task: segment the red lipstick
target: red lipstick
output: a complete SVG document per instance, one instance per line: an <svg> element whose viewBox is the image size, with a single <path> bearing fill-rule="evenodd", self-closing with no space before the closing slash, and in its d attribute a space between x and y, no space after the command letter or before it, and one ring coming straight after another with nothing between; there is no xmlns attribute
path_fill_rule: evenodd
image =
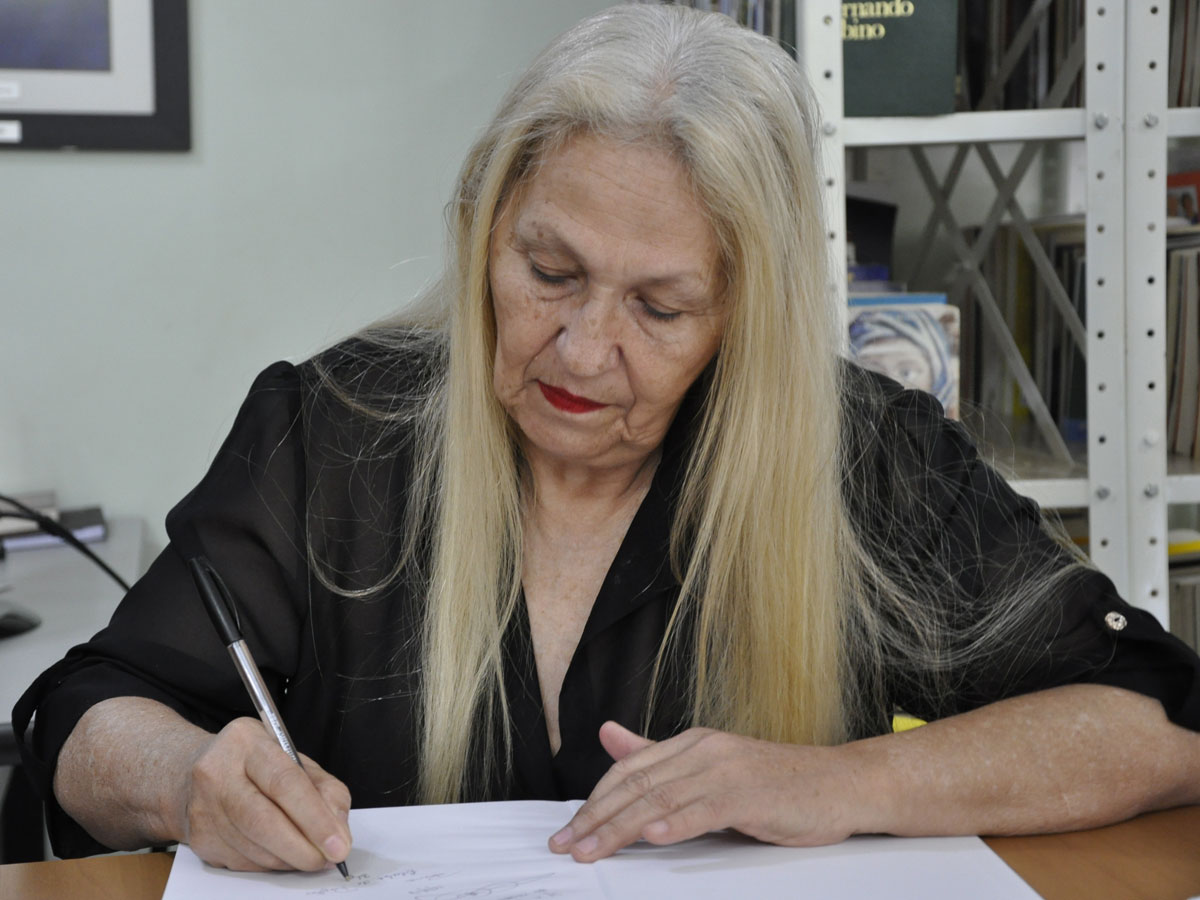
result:
<svg viewBox="0 0 1200 900"><path fill-rule="evenodd" d="M588 412L603 408L606 404L593 401L573 394L560 388L538 381L538 385L547 401L556 408L563 411L576 414Z"/></svg>

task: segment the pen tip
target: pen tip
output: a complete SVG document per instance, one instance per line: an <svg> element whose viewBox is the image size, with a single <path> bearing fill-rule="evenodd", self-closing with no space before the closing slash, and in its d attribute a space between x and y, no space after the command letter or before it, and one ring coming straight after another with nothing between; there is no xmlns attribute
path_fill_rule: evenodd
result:
<svg viewBox="0 0 1200 900"><path fill-rule="evenodd" d="M350 878L347 867L344 861L337 863L337 867L342 876L345 880L349 880Z"/></svg>

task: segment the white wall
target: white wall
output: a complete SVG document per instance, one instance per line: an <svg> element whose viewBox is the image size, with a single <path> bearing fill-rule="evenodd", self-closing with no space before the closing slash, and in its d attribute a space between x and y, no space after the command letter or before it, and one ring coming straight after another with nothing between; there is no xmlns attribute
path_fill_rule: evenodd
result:
<svg viewBox="0 0 1200 900"><path fill-rule="evenodd" d="M277 358L299 359L402 304L439 270L443 236L442 211L463 154L510 82L554 34L608 2L598 0L191 0L193 152L187 154L15 152L0 153L0 493L53 486L65 506L101 503L110 515L141 515L161 547L164 513L203 475L255 373Z"/></svg>

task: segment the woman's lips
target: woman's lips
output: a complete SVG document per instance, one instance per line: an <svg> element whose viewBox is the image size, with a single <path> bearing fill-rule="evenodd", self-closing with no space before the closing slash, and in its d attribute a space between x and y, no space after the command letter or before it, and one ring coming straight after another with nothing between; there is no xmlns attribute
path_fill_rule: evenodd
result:
<svg viewBox="0 0 1200 900"><path fill-rule="evenodd" d="M602 408L608 404L596 402L573 394L560 388L538 381L538 385L547 401L557 409L571 413L583 413L593 411Z"/></svg>

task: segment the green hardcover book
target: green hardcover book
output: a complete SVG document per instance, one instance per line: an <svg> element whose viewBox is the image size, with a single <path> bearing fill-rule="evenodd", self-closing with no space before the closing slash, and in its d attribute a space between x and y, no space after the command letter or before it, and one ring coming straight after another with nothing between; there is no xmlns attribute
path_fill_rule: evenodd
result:
<svg viewBox="0 0 1200 900"><path fill-rule="evenodd" d="M910 116L947 114L954 111L957 44L957 0L881 0L877 2L842 2L842 23L844 78L844 108L846 116Z"/></svg>

